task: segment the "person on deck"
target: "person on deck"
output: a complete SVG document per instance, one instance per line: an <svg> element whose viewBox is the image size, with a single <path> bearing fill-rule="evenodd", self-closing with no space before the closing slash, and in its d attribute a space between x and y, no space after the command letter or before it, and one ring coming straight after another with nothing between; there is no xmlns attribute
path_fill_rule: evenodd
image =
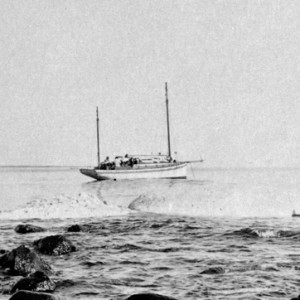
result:
<svg viewBox="0 0 300 300"><path fill-rule="evenodd" d="M129 166L132 167L133 167L134 161L133 157L130 157L128 163Z"/></svg>
<svg viewBox="0 0 300 300"><path fill-rule="evenodd" d="M121 165L121 157L117 156L116 158L115 156L115 162L114 160L115 164L115 168L119 168Z"/></svg>
<svg viewBox="0 0 300 300"><path fill-rule="evenodd" d="M111 165L112 167L110 160L108 155L104 161L104 164L106 168L107 169L111 169Z"/></svg>
<svg viewBox="0 0 300 300"><path fill-rule="evenodd" d="M128 154L126 154L123 160L124 161L122 161L124 166L127 166L129 161Z"/></svg>

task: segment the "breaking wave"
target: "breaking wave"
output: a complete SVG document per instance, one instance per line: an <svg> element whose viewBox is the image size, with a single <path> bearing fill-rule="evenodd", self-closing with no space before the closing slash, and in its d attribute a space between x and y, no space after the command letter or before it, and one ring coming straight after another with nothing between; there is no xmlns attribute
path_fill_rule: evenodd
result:
<svg viewBox="0 0 300 300"><path fill-rule="evenodd" d="M128 213L128 209L113 205L108 205L106 202L91 194L85 193L81 193L76 196L67 196L61 195L52 199L40 199L32 201L19 208L6 211L0 211L0 219L9 219L13 220L22 219L31 219L35 218L40 219L51 219L74 218L103 217L110 216L123 215Z"/></svg>
<svg viewBox="0 0 300 300"><path fill-rule="evenodd" d="M236 217L240 218L249 217L290 217L293 210L300 211L300 204L298 200L300 196L298 198L299 191L287 190L283 190L261 186L247 187L245 186L214 184L200 186L192 185L184 187L182 185L174 186L170 189L167 189L160 193L154 191L150 193L142 194L129 204L129 209L145 212L206 217Z"/></svg>

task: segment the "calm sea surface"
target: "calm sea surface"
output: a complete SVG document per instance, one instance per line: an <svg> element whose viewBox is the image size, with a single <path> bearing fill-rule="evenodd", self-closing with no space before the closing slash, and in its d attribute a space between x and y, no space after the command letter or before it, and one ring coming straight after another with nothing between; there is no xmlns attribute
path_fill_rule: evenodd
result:
<svg viewBox="0 0 300 300"><path fill-rule="evenodd" d="M80 174L76 168L0 168L0 249L11 250L22 244L32 247L32 242L41 237L56 234L64 234L77 246L77 252L59 257L43 256L54 268L55 274L52 278L57 284L55 294L77 299L123 299L132 294L142 292L153 292L183 299L290 299L300 294L300 218L291 218L292 211L300 212L300 170L290 169L210 170L192 166L187 180L152 180L96 182ZM21 235L14 232L15 225L25 222L48 228L46 232ZM9 299L9 295L3 294L3 290L17 279L7 276L0 268L0 299ZM90 232L67 233L65 228L74 224L90 224ZM225 272L211 275L201 273L211 267L221 267Z"/></svg>

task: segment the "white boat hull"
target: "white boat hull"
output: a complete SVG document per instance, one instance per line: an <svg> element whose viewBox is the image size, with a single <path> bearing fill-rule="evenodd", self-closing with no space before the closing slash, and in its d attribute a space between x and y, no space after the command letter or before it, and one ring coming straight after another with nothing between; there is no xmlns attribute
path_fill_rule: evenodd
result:
<svg viewBox="0 0 300 300"><path fill-rule="evenodd" d="M185 179L187 175L186 176L187 170L187 163L178 163L176 164L169 164L165 166L158 165L157 167L151 167L137 168L112 170L90 169L80 169L80 172L85 175L93 178L97 180L121 180L128 179L126 180L139 179L151 179L170 178Z"/></svg>

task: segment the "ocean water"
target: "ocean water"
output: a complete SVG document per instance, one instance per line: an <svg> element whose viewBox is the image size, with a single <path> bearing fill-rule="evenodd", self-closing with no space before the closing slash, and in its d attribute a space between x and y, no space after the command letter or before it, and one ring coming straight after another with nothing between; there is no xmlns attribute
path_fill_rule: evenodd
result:
<svg viewBox="0 0 300 300"><path fill-rule="evenodd" d="M52 278L57 284L55 294L77 299L124 299L133 293L152 292L183 299L290 299L300 294L300 218L291 218L292 211L300 212L300 169L205 169L200 165L193 165L189 167L188 180L150 180L97 182L80 174L77 168L0 168L0 249L10 250L24 244L31 248L34 240L53 234L65 234L78 249L74 253L57 257L43 256L56 271ZM21 223L30 223L46 228L47 232L22 235L15 233L14 228ZM0 299L10 299L4 292L17 279L6 275L0 268ZM74 224L89 224L90 232L68 233L66 228ZM221 274L201 274L211 267L222 267Z"/></svg>

